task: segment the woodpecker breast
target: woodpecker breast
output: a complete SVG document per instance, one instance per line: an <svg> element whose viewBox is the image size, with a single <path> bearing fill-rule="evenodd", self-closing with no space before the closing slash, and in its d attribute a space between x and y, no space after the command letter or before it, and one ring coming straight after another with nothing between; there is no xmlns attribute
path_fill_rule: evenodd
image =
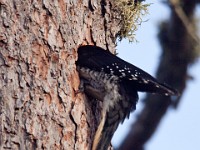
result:
<svg viewBox="0 0 200 150"><path fill-rule="evenodd" d="M81 67L77 67L81 78L83 79L84 83L84 90L86 94L91 96L96 99L100 100L104 103L102 103L101 117L97 130L95 134L92 150L107 150L113 135L118 126L120 122L123 122L126 117L129 117L131 111L136 109L135 108L136 104L138 100L138 95L136 90L132 90L127 86L122 84L117 76L95 71L88 68Z"/></svg>

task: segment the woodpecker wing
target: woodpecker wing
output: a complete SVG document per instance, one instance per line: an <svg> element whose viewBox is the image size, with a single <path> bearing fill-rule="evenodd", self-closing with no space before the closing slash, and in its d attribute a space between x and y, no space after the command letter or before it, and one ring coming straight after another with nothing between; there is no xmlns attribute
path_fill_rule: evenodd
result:
<svg viewBox="0 0 200 150"><path fill-rule="evenodd" d="M122 82L128 86L130 86L134 89L138 91L156 93L167 95L177 95L177 91L168 86L168 85L160 83L153 77L144 71L137 67L129 63L114 55L107 50L105 50L99 47L90 45L85 45L87 46L83 46L79 47L78 52L78 58L77 65L81 67L85 67L99 72L104 71L105 73L114 75L119 77L121 81Z"/></svg>

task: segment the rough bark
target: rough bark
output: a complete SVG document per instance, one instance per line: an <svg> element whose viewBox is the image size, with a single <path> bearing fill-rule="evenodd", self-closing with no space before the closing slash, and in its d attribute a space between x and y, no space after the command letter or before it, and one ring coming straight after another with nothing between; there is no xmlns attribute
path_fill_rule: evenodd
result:
<svg viewBox="0 0 200 150"><path fill-rule="evenodd" d="M47 0L41 1L31 0L0 0L0 96L0 149L64 149L68 150L75 149L90 149L96 127L94 115L91 109L91 103L84 97L83 93L77 93L79 86L79 77L76 69L75 62L77 58L77 49L80 44L94 44L114 51L116 34L118 31L119 20L114 17L118 16L111 11L111 4L105 0L100 1L96 0L85 0L81 1L61 0L56 1Z"/></svg>
<svg viewBox="0 0 200 150"><path fill-rule="evenodd" d="M200 44L196 42L187 29L184 23L185 20L181 20L181 18L175 10L174 6L171 6L171 15L170 20L163 23L160 29L159 38L161 45L163 49L161 56L160 62L157 73L157 77L159 81L166 82L173 87L177 88L181 94L183 93L186 87L186 83L188 79L188 66L192 64L197 57L196 45ZM122 150L143 150L145 144L151 137L156 130L161 120L164 116L171 105L177 107L181 97L173 99L173 98L154 95L148 95L145 99L145 106L132 126L132 129L127 136L122 144L119 149ZM189 21L193 29L195 29L194 14L195 5L198 3L194 0L185 0L178 3L181 8Z"/></svg>

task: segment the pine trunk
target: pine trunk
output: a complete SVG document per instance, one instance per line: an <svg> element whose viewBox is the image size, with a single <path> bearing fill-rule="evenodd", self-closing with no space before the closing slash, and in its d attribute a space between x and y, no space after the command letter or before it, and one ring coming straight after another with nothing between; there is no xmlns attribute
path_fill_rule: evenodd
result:
<svg viewBox="0 0 200 150"><path fill-rule="evenodd" d="M75 63L77 59L77 48L83 44L94 44L114 51L116 34L119 28L117 25L119 21L113 17L115 13L112 13L110 3L104 0L100 1L96 0L69 1L57 0L53 1L19 0L0 0L0 95L0 149L55 149L76 150L90 149L94 135L97 126L90 101L86 98L82 92L78 92L80 82Z"/></svg>

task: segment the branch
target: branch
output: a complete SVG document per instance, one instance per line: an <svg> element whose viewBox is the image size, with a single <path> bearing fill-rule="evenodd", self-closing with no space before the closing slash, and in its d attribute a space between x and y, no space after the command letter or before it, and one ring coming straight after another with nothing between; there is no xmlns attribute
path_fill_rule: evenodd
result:
<svg viewBox="0 0 200 150"><path fill-rule="evenodd" d="M187 67L195 61L196 56L194 40L194 36L191 36L191 29L189 28L196 29L193 27L187 27L186 29L186 24L176 12L175 13L172 8L171 18L160 26L160 30L159 39L161 43L163 50L161 57L159 66L157 72L157 76L158 80L162 82L166 82L173 87L178 89L181 94L185 90L186 84L188 77L188 72ZM127 136L118 150L143 150L145 144L151 137L156 130L161 120L164 116L170 106L172 105L176 108L181 98L173 99L169 97L162 97L158 95L148 95L145 99L145 105L142 111L139 115L136 121L132 126L132 129ZM193 18L195 5L196 5L195 0L192 1L184 0L183 5L184 14L188 14L186 15L191 17L189 19ZM195 25L192 22L191 25Z"/></svg>
<svg viewBox="0 0 200 150"><path fill-rule="evenodd" d="M192 24L187 16L184 11L180 4L180 1L178 0L169 0L170 3L176 14L182 22L188 33L196 42L197 43L199 43L200 42L200 38L199 37L196 33L196 31L193 24Z"/></svg>

